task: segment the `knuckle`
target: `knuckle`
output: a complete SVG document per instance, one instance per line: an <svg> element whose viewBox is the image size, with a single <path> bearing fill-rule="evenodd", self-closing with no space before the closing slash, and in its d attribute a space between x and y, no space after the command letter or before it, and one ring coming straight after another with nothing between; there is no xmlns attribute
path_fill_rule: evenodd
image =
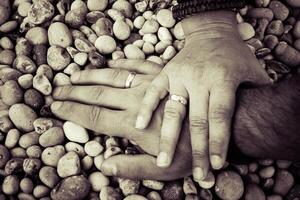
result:
<svg viewBox="0 0 300 200"><path fill-rule="evenodd" d="M199 161L207 159L208 156L206 152L202 150L198 149L193 149L192 156L193 156L193 160L198 161Z"/></svg>
<svg viewBox="0 0 300 200"><path fill-rule="evenodd" d="M96 86L92 87L91 88L90 93L91 97L95 99L97 101L101 100L104 92L104 88L100 87L94 87Z"/></svg>
<svg viewBox="0 0 300 200"><path fill-rule="evenodd" d="M114 81L118 80L119 76L120 77L122 70L118 69L113 69L111 75L111 79Z"/></svg>
<svg viewBox="0 0 300 200"><path fill-rule="evenodd" d="M232 117L232 113L231 108L230 110L227 106L223 106L219 105L220 106L217 106L213 108L212 109L209 114L210 119L216 122L216 123L220 123L224 122Z"/></svg>
<svg viewBox="0 0 300 200"><path fill-rule="evenodd" d="M209 146L211 151L214 152L221 152L224 147L225 146L224 141L218 140L213 140L209 142Z"/></svg>
<svg viewBox="0 0 300 200"><path fill-rule="evenodd" d="M101 121L101 116L102 118L101 111L102 111L101 108L95 106L91 106L89 114L89 121L92 129L95 129L98 125L99 121Z"/></svg>
<svg viewBox="0 0 300 200"><path fill-rule="evenodd" d="M208 120L204 118L191 116L190 119L190 126L191 132L200 133L198 134L204 133L208 131Z"/></svg>
<svg viewBox="0 0 300 200"><path fill-rule="evenodd" d="M161 135L160 142L160 143L172 148L174 147L172 146L175 146L174 142L175 144L175 139L170 137L162 136Z"/></svg>
<svg viewBox="0 0 300 200"><path fill-rule="evenodd" d="M164 111L164 118L169 119L180 119L181 117L181 115L179 111L173 106L167 106Z"/></svg>

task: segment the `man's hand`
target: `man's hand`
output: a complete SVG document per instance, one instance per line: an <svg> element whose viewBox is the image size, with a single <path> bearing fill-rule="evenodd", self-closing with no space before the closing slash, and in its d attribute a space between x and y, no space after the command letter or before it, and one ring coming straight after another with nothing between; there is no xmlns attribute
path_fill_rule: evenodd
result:
<svg viewBox="0 0 300 200"><path fill-rule="evenodd" d="M158 76L153 81L147 91L142 103L137 119L136 128L143 129L147 127L151 119L153 113L158 105L160 100L165 98L167 93L178 95L184 97L189 100L189 116L192 148L193 150L193 157L194 179L199 181L205 178L211 164L214 169L218 169L222 167L225 161L230 137L231 127L230 127L235 105L235 94L238 87L241 83L266 84L270 81L266 73L248 47L244 44L237 31L235 15L233 12L225 11L219 11L215 12L207 12L183 20L183 27L186 37L185 47L170 61ZM176 101L168 100L165 107L163 122L161 133L160 150L157 161L157 166L166 167L170 166L174 154L181 129L182 122L185 118L186 110L186 106Z"/></svg>

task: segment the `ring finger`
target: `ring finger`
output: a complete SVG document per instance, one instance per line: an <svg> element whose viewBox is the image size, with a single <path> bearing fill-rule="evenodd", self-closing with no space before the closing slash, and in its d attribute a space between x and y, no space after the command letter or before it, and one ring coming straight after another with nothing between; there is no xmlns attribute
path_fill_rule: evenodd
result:
<svg viewBox="0 0 300 200"><path fill-rule="evenodd" d="M104 69L85 70L77 72L76 71L73 75L72 73L71 79L72 83L77 84L98 84L110 86L120 88L124 88L126 84L126 80L127 80L131 73L130 71L122 69L114 69L106 68ZM134 78L131 83L131 87L135 87L148 80L149 80L153 79L153 75L148 75L136 74Z"/></svg>
<svg viewBox="0 0 300 200"><path fill-rule="evenodd" d="M170 99L166 103L164 113L163 122L161 130L160 147L160 152L157 158L157 165L160 167L168 167L171 165L174 155L179 136L181 131L182 123L185 117L186 113L187 94L184 88L179 86L175 87L170 86ZM185 101L184 103L181 99Z"/></svg>

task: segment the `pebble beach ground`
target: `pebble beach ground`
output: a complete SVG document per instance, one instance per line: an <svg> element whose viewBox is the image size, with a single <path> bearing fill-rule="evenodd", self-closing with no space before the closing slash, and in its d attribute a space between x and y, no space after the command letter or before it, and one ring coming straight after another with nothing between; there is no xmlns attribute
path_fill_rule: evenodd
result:
<svg viewBox="0 0 300 200"><path fill-rule="evenodd" d="M36 199L46 200L50 199L59 200L87 199L116 200L122 199L131 200L164 200L210 200L214 199L233 200L241 199L250 200L293 200L300 199L300 164L282 160L250 160L245 164L228 163L224 168L211 174L211 182L206 188L202 188L189 177L180 180L165 182L154 180L145 180L139 181L105 176L100 170L102 161L114 155L138 153L139 149L125 139L100 135L96 136L90 131L70 121L65 122L53 117L49 107L53 101L51 94L54 87L72 84L69 76L78 70L104 68L109 59L115 60L120 58L139 59L146 59L161 65L168 63L184 46L185 38L180 21L174 20L170 9L176 2L168 0L0 0L0 185L0 200L9 199L31 200ZM299 71L296 67L300 66L300 0L255 0L254 4L241 9L237 14L238 28L241 37L260 61L261 65L275 82Z"/></svg>

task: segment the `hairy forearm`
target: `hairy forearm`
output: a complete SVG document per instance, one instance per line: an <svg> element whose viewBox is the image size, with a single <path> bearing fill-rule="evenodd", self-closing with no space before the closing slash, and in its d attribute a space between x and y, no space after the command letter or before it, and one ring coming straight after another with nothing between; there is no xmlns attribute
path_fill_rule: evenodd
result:
<svg viewBox="0 0 300 200"><path fill-rule="evenodd" d="M238 99L233 125L233 135L234 143L242 153L254 157L260 157L277 159L300 160L300 75L296 75L272 86L266 86L254 89L243 89L239 91L237 99Z"/></svg>

